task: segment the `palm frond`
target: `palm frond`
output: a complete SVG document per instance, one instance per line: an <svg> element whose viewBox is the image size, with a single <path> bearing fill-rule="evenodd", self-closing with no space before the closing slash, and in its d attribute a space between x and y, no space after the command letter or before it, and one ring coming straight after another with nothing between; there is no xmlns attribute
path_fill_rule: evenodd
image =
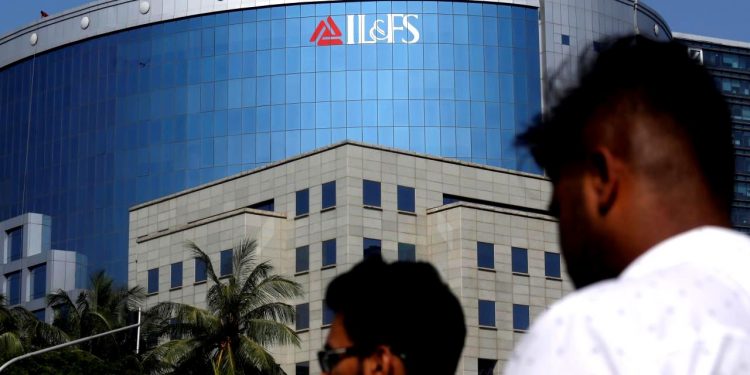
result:
<svg viewBox="0 0 750 375"><path fill-rule="evenodd" d="M0 358L9 359L16 356L20 355L24 353L24 348L20 337L18 332L9 331L0 334Z"/></svg>
<svg viewBox="0 0 750 375"><path fill-rule="evenodd" d="M209 256L196 244L192 241L185 241L185 247L192 250L195 257L201 259L205 263L206 267L207 275L214 283L219 284L220 282L218 277L214 270L214 268Z"/></svg>
<svg viewBox="0 0 750 375"><path fill-rule="evenodd" d="M238 358L243 364L248 365L257 369L263 373L273 373L277 371L278 366L272 355L262 346L256 342L245 336L240 336L239 346L236 350L236 354Z"/></svg>
<svg viewBox="0 0 750 375"><path fill-rule="evenodd" d="M295 331L285 324L275 321L263 319L251 319L246 324L244 332L247 337L260 345L264 347L280 345L289 345L300 346L300 340Z"/></svg>

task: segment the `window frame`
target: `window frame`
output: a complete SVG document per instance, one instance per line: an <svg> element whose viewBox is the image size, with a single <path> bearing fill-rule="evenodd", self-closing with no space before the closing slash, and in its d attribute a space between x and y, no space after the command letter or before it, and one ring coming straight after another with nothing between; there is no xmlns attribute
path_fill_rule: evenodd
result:
<svg viewBox="0 0 750 375"><path fill-rule="evenodd" d="M310 268L309 245L304 245L296 248L295 251L295 274L301 274L309 272ZM304 269L300 269L301 254L304 254Z"/></svg>
<svg viewBox="0 0 750 375"><path fill-rule="evenodd" d="M328 240L322 241L321 246L322 258L321 260L322 268L327 268L331 267L336 266L337 262L337 244L336 237ZM333 263L327 262L327 260L331 254L332 251Z"/></svg>
<svg viewBox="0 0 750 375"><path fill-rule="evenodd" d="M33 300L46 297L47 291L47 263L42 263L29 268L30 277L29 290L30 300ZM41 295L37 295L37 283L41 280L37 280L39 270L44 269L44 277L42 281L43 288Z"/></svg>
<svg viewBox="0 0 750 375"><path fill-rule="evenodd" d="M416 203L415 188L401 185L397 185L397 208L399 212L416 213ZM405 201L409 198L407 202Z"/></svg>
<svg viewBox="0 0 750 375"><path fill-rule="evenodd" d="M227 249L220 252L220 273L219 277L221 278L230 276L233 272L233 249ZM225 255L229 253L229 259L228 263L225 263ZM228 264L229 269L226 273L225 266Z"/></svg>
<svg viewBox="0 0 750 375"><path fill-rule="evenodd" d="M181 261L179 262L175 262L170 265L170 289L180 289L183 285L183 262ZM179 275L176 279L176 270L178 270ZM177 284L174 283L177 281Z"/></svg>
<svg viewBox="0 0 750 375"><path fill-rule="evenodd" d="M336 179L322 184L321 187L321 210L327 210L335 208L337 204L336 195ZM332 188L332 191L328 190Z"/></svg>
<svg viewBox="0 0 750 375"><path fill-rule="evenodd" d="M204 283L206 282L208 277L207 272L207 265L205 261L201 258L197 257L196 256L194 265L195 265L194 279L194 283ZM202 279L199 279L200 273L202 273ZM199 273L199 272L202 268L202 272ZM199 267L199 264L203 266Z"/></svg>
<svg viewBox="0 0 750 375"><path fill-rule="evenodd" d="M519 331L524 332L529 330L530 324L530 309L529 305L519 304L513 304L512 313L512 322L514 331Z"/></svg>
<svg viewBox="0 0 750 375"><path fill-rule="evenodd" d="M405 243L399 242L397 251L398 251L397 259L401 262L416 262L416 244Z"/></svg>
<svg viewBox="0 0 750 375"><path fill-rule="evenodd" d="M545 277L555 279L562 279L561 258L561 254L552 252L544 251L545 257ZM552 261L555 265L556 274L550 274L550 268L549 266Z"/></svg>
<svg viewBox="0 0 750 375"><path fill-rule="evenodd" d="M159 267L147 270L147 294L151 295L159 293Z"/></svg>
<svg viewBox="0 0 750 375"><path fill-rule="evenodd" d="M367 241L371 241L373 245L376 241L377 243L377 255L383 256L382 255L382 240L378 239L363 237L363 259L372 256L376 255L375 252L371 251L368 254L368 249L375 247L373 246L367 246Z"/></svg>
<svg viewBox="0 0 750 375"><path fill-rule="evenodd" d="M516 247L511 247L511 265L512 273L522 275L528 275L528 249L524 248ZM524 262L518 265L518 270L516 260ZM524 256L521 259L521 254Z"/></svg>
<svg viewBox="0 0 750 375"><path fill-rule="evenodd" d="M497 322L496 311L496 302L491 300L486 300L478 299L478 325L481 327L496 327ZM491 317L483 317L483 305L486 307L491 307L491 311L492 313Z"/></svg>
<svg viewBox="0 0 750 375"><path fill-rule="evenodd" d="M363 179L362 189L363 197L363 206L369 207L373 207L382 208L382 187L381 182L371 180ZM377 197L374 195L377 194Z"/></svg>
<svg viewBox="0 0 750 375"><path fill-rule="evenodd" d="M299 218L300 217L304 217L309 215L310 209L310 198L309 189L303 189L295 192L295 217Z"/></svg>
<svg viewBox="0 0 750 375"><path fill-rule="evenodd" d="M477 241L476 245L477 259L477 267L481 269L494 270L495 268L494 243L485 242L481 241ZM483 259L487 257L486 255L482 256L484 252L488 252L490 258L487 263L483 262Z"/></svg>
<svg viewBox="0 0 750 375"><path fill-rule="evenodd" d="M306 331L310 329L310 312L309 303L305 302L306 303L297 304L295 307L295 331L299 332L302 331ZM305 317L303 325L303 319L300 317ZM304 314L301 313L304 312Z"/></svg>

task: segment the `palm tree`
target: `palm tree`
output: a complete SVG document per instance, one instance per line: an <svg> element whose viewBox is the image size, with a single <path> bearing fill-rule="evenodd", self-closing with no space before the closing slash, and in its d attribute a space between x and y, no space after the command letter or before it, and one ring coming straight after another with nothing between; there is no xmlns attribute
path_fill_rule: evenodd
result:
<svg viewBox="0 0 750 375"><path fill-rule="evenodd" d="M129 289L125 287L115 287L113 279L107 275L101 270L92 276L89 289L80 292L75 301L67 291L59 290L47 296L48 306L54 307L55 315L53 325L59 328L73 338L85 337L124 326L128 323L128 319L146 297L143 288L137 286ZM134 343L132 331L119 334L106 336L81 344L81 348L104 360L111 359L120 359L122 354L131 352L131 348L124 347L129 341Z"/></svg>
<svg viewBox="0 0 750 375"><path fill-rule="evenodd" d="M4 295L0 294L0 364L23 353L40 349L64 342L68 340L68 336L60 330L44 322L37 319L33 314L23 307L18 306L9 308L6 304L6 299Z"/></svg>
<svg viewBox="0 0 750 375"><path fill-rule="evenodd" d="M233 249L232 272L225 280L221 280L215 271L209 256L193 242L187 242L186 247L192 250L195 257L205 262L207 274L211 284L207 294L207 309L171 302L160 302L149 311L156 335L162 338L177 338L166 342L152 350L145 360L159 363L162 367L156 372L235 374L274 374L283 372L267 349L269 346L294 344L299 347L299 338L288 325L294 323L295 313L294 307L282 301L303 295L300 284L273 273L273 267L268 261L257 263L255 256L256 242L245 238Z"/></svg>

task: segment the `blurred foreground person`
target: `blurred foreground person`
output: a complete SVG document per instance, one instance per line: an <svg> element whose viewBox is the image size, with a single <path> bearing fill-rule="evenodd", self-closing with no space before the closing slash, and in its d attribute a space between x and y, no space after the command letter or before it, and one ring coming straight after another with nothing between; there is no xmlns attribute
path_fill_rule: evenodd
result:
<svg viewBox="0 0 750 375"><path fill-rule="evenodd" d="M323 374L342 375L356 374L405 375L425 374L436 375L451 375L455 374L465 340L466 331L462 309L457 299L443 282L434 267L428 263L400 262L386 264L379 256L369 257L346 273L333 280L327 290L325 303L336 313L324 349L318 355Z"/></svg>
<svg viewBox="0 0 750 375"><path fill-rule="evenodd" d="M686 48L675 42L659 43L634 35L609 42L582 76L578 86L566 92L555 107L520 137L518 142L529 147L536 161L546 170L555 188L550 209L559 219L560 241L568 272L578 290L557 303L536 322L517 348L505 371L509 374L750 374L750 238L729 229L733 187L734 160L729 109L705 69L688 56Z"/></svg>

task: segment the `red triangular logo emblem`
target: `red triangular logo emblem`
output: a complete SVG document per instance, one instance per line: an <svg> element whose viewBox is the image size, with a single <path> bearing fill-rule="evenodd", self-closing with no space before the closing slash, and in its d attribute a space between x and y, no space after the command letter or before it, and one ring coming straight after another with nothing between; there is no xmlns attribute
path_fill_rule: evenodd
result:
<svg viewBox="0 0 750 375"><path fill-rule="evenodd" d="M320 21L309 41L314 43L317 39L317 46L341 45L343 44L340 38L342 35L341 31L335 23L331 16L328 16L326 21Z"/></svg>

